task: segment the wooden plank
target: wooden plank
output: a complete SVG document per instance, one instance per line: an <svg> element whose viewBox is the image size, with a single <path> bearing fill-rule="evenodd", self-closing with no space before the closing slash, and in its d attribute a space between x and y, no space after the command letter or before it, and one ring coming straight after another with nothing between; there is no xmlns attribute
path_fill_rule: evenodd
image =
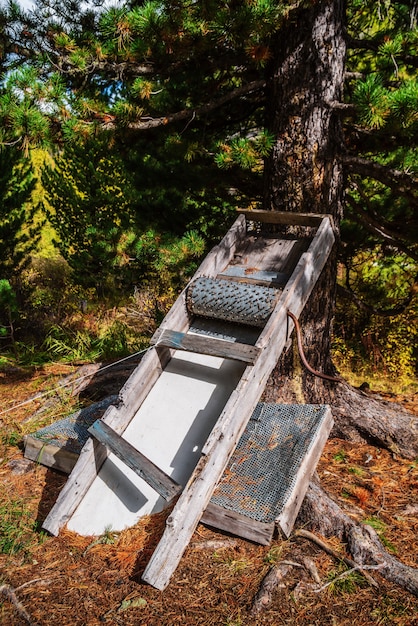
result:
<svg viewBox="0 0 418 626"><path fill-rule="evenodd" d="M107 450L95 440L89 439L83 448L77 462L66 483L60 493L54 506L43 523L43 528L53 535L57 535L59 531L68 521L76 509L91 485L108 454ZM106 411L102 419L117 432L121 434L157 379L158 379L165 364L164 360L170 357L169 350L162 348L166 353L160 354L156 349L152 349L146 353L142 360L122 389L120 395L120 402L117 406L110 406ZM134 395L133 400L129 395Z"/></svg>
<svg viewBox="0 0 418 626"><path fill-rule="evenodd" d="M100 443L104 445L146 482L169 503L181 492L182 487L127 441L120 436L111 428L101 420L97 420L88 430Z"/></svg>
<svg viewBox="0 0 418 626"><path fill-rule="evenodd" d="M311 226L319 226L325 216L332 220L331 215L319 214L310 214L302 213L284 212L257 210L237 209L237 212L245 216L248 220L274 224L290 225Z"/></svg>
<svg viewBox="0 0 418 626"><path fill-rule="evenodd" d="M250 276L254 272L269 272L286 274L288 279L293 271L302 253L307 251L313 237L308 237L301 239L295 237L285 238L279 236L273 237L267 237L260 235L251 235L246 238L238 245L234 255L228 265L222 273L227 273L239 270L244 270L246 275Z"/></svg>
<svg viewBox="0 0 418 626"><path fill-rule="evenodd" d="M24 437L25 443L25 457L35 462L68 474L72 471L78 459L79 455L75 452L50 444L30 435Z"/></svg>
<svg viewBox="0 0 418 626"><path fill-rule="evenodd" d="M218 505L211 502L210 501L201 518L201 523L206 524L215 528L235 535L262 545L267 545L271 543L275 528L275 522L262 522L255 520L233 511L229 511Z"/></svg>
<svg viewBox="0 0 418 626"><path fill-rule="evenodd" d="M283 287L286 283L290 276L291 275L279 272L267 271L255 269L250 270L245 266L229 266L224 272L217 275L217 278L251 284L255 284L272 287Z"/></svg>
<svg viewBox="0 0 418 626"><path fill-rule="evenodd" d="M310 480L318 462L334 422L330 408L328 407L321 427L318 431L308 452L304 457L300 466L297 472L294 487L281 512L276 521L286 536L289 536L293 528L298 513L306 493Z"/></svg>
<svg viewBox="0 0 418 626"><path fill-rule="evenodd" d="M291 331L293 327L287 324L287 312L290 308L298 316L304 307L325 264L334 242L330 219L324 218L307 253L303 254L256 345L263 349L253 367L247 367L240 382L227 403L203 450L203 453L190 479L167 521L165 531L142 576L143 580L161 590L166 587L181 558L202 515L208 504L215 486L220 479L231 456L264 389L268 379L288 339L287 328Z"/></svg>
<svg viewBox="0 0 418 626"><path fill-rule="evenodd" d="M153 341L157 338L157 344L174 349L187 351L241 361L248 363L254 363L259 353L259 349L255 346L216 338L197 334L187 334L166 329L159 333L154 334Z"/></svg>
<svg viewBox="0 0 418 626"><path fill-rule="evenodd" d="M43 524L43 528L53 535L57 535L59 531L68 521L89 489L108 454L106 449L95 440L90 439L85 445L75 466L57 500ZM171 356L170 349L162 347L147 352L120 392L118 407L109 407L102 419L118 433L122 434L127 427L161 373ZM223 270L235 253L236 247L246 235L246 224L245 217L240 215L220 243L212 249L197 270L192 280L202 275L213 276ZM181 331L189 328L189 318L185 303L185 289L159 327L164 328L175 327Z"/></svg>

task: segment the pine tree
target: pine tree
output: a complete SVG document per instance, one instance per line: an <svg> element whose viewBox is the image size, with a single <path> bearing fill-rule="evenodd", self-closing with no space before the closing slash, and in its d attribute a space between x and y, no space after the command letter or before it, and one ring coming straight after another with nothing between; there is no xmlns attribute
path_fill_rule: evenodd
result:
<svg viewBox="0 0 418 626"><path fill-rule="evenodd" d="M47 90L40 96L29 85L17 93L8 85L9 100L17 106L31 98L31 106L42 111L48 127L43 135L70 142L75 137L94 136L98 127L131 146L140 132L150 143L157 134L187 147L185 168L192 168L194 158L210 161L228 175L235 199L246 198L251 187L254 205L276 210L332 214L338 244L306 308L302 320L308 357L316 368L332 374L334 370L330 350L331 323L334 313L338 252L343 251L348 269L362 238L368 248L379 238L388 249L400 252L417 264L416 66L417 2L357 0L292 0L286 3L270 0L188 1L133 1L95 13L85 8L71 14L72 1L63 0L55 17L48 15L50 3L37 0L35 13L22 16L14 9L4 30L4 49L14 51L3 63L11 68L21 53L30 70L41 71ZM414 459L418 453L417 418L375 402L346 385L334 386L307 373L295 378L292 355L287 354L275 374L266 399L290 402L303 396L305 402L330 402L335 420L335 434L360 441L370 441ZM364 555L365 543L372 562L380 562L384 548L359 527L353 528L332 509L321 515L318 507L328 501L313 487L308 495L311 518L316 509L316 526L325 533L327 519L333 519L332 530L352 542L351 548ZM396 564L392 557L382 574L418 594L417 572ZM5 132L9 140L24 142L41 140L28 115L25 129L5 114ZM65 90L54 91L52 80L65 82ZM415 288L416 275L411 282L410 297Z"/></svg>
<svg viewBox="0 0 418 626"><path fill-rule="evenodd" d="M39 240L39 225L33 224L33 219L36 208L29 208L30 196L35 184L32 173L30 163L22 160L22 155L15 149L4 150L0 151L0 278L9 280L18 275L29 260L31 252L35 250Z"/></svg>
<svg viewBox="0 0 418 626"><path fill-rule="evenodd" d="M95 288L100 295L116 288L118 282L123 284L123 270L127 253L123 241L127 246L132 239L132 218L133 191L123 167L116 155L109 153L107 142L91 141L81 144L75 144L67 147L63 153L56 158L54 164L44 168L42 179L46 194L48 217L58 236L55 244L74 272L74 277L77 282L87 288Z"/></svg>

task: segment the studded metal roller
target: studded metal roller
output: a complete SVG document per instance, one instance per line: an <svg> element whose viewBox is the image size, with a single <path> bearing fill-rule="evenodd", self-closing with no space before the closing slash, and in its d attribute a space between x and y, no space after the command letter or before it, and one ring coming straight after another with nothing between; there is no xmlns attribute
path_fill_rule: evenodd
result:
<svg viewBox="0 0 418 626"><path fill-rule="evenodd" d="M188 311L196 316L219 319L230 322L259 327L264 326L272 312L280 293L277 289L229 280L200 277L191 283L188 288L186 300Z"/></svg>

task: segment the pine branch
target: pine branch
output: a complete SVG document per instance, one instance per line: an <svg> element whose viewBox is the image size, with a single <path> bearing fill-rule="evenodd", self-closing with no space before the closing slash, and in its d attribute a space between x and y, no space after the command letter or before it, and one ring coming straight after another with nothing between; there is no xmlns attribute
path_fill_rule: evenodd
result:
<svg viewBox="0 0 418 626"><path fill-rule="evenodd" d="M390 227L386 221L380 216L372 215L366 211L351 197L347 197L347 201L354 210L352 217L356 222L362 224L368 231L382 239L387 243L394 247L416 261L418 261L418 253L414 250L406 245ZM411 236L413 244L416 240L413 234Z"/></svg>
<svg viewBox="0 0 418 626"><path fill-rule="evenodd" d="M397 193L406 197L414 205L418 206L418 199L416 194L418 190L418 182L417 178L405 172L385 166L371 160L351 155L345 155L342 160L350 172L356 173L379 181L392 189Z"/></svg>
<svg viewBox="0 0 418 626"><path fill-rule="evenodd" d="M258 80L242 86L215 100L213 100L202 106L195 109L185 109L178 112L161 117L155 118L143 117L138 121L127 124L127 128L140 131L147 130L167 125L173 123L192 119L209 113L242 96L259 91L265 87L265 80ZM107 130L114 130L116 127L115 123L111 122L104 125Z"/></svg>
<svg viewBox="0 0 418 626"><path fill-rule="evenodd" d="M355 49L360 50L366 50L371 51L377 54L382 43L381 41L375 41L368 39L357 39L347 34L346 37L347 48ZM405 63L413 67L418 67L418 57L410 54L400 54L396 57Z"/></svg>

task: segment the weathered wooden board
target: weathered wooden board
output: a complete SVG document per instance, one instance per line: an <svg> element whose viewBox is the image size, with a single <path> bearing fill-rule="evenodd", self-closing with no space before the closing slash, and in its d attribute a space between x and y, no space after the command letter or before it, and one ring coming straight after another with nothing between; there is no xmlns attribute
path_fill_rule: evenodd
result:
<svg viewBox="0 0 418 626"><path fill-rule="evenodd" d="M65 473L70 473L74 467L79 457L79 453L74 452L43 442L35 437L28 435L24 438L25 448L25 458L32 460L35 462Z"/></svg>
<svg viewBox="0 0 418 626"><path fill-rule="evenodd" d="M323 422L322 427L318 432L309 451L304 457L295 477L295 486L286 503L276 521L279 526L286 536L289 536L292 530L310 480L318 462L334 422L329 406L326 412L326 416Z"/></svg>
<svg viewBox="0 0 418 626"><path fill-rule="evenodd" d="M109 407L102 420L113 428L118 434L122 434L157 380L171 357L171 349L162 347L149 350L120 392L118 405ZM93 482L98 472L108 455L108 451L95 440L89 440L84 447L76 464L66 484L62 490L55 504L43 524L43 528L54 535L66 524L77 508ZM221 242L211 250L198 269L193 278L201 276L215 276L224 269L235 253L236 247L246 235L246 224L244 216L239 216ZM189 325L189 317L185 303L185 289L174 304L160 326L161 329L175 329L181 332L186 331Z"/></svg>
<svg viewBox="0 0 418 626"><path fill-rule="evenodd" d="M281 283L281 287L289 279L302 253L307 251L310 244L311 238L298 239L293 237L287 238L280 237L268 238L261 236L252 235L241 241L237 247L234 255L230 262L219 276L223 278L231 278L235 274L247 279L248 282L258 282L257 277L262 281L269 280L275 276L275 280Z"/></svg>
<svg viewBox="0 0 418 626"><path fill-rule="evenodd" d="M203 354L241 361L248 363L253 363L259 354L259 350L254 346L196 334L191 334L182 333L165 329L160 333L154 333L153 341L157 340L157 345L172 348L178 350L183 350Z"/></svg>
<svg viewBox="0 0 418 626"><path fill-rule="evenodd" d="M203 513L200 521L204 524L212 527L238 536L262 545L267 545L271 543L275 528L275 522L258 522L233 511L229 511L217 505L210 502Z"/></svg>
<svg viewBox="0 0 418 626"><path fill-rule="evenodd" d="M287 319L287 313L290 309L296 317L300 315L325 264L334 243L334 236L330 220L326 216L321 222L316 234L307 252L302 255L272 314L255 345L263 350L254 365L247 367L237 387L233 392L209 438L202 452L201 458L167 522L165 531L143 574L143 580L160 590L165 588L178 564L203 513L209 502L213 490L223 473L230 457L264 389L270 374L277 362L293 326Z"/></svg>
<svg viewBox="0 0 418 626"><path fill-rule="evenodd" d="M223 273L219 274L217 278L225 279L233 281L241 282L279 288L284 286L291 275L281 272L277 272L261 270L257 268L250 268L247 266L233 266L229 265Z"/></svg>
<svg viewBox="0 0 418 626"><path fill-rule="evenodd" d="M169 503L180 493L182 489L180 485L173 480L151 461L127 441L115 433L105 422L98 420L88 429L90 434L106 447L129 467L139 476L143 479L159 494Z"/></svg>
<svg viewBox="0 0 418 626"><path fill-rule="evenodd" d="M272 224L292 225L309 226L319 226L325 216L332 222L332 217L328 215L309 213L280 212L276 211L256 210L237 209L238 213L242 214L249 220Z"/></svg>

